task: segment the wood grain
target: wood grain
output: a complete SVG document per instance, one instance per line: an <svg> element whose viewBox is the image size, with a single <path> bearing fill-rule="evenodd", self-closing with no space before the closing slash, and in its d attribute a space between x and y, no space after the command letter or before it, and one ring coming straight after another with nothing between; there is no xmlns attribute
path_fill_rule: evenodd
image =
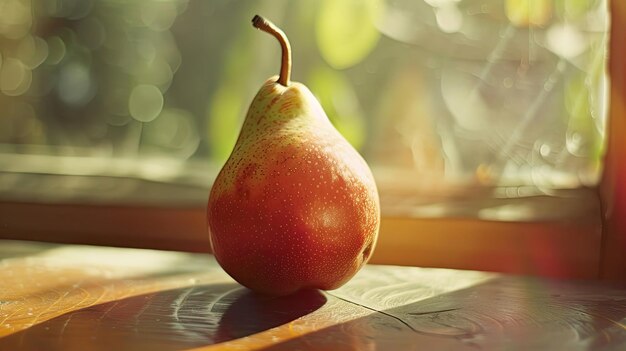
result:
<svg viewBox="0 0 626 351"><path fill-rule="evenodd" d="M369 265L344 287L330 292L305 291L289 297L275 298L255 294L237 284L224 273L211 256L173 252L0 241L0 350L229 350L233 349L308 350L415 350L419 349L450 350L503 349L514 350L623 350L626 346L626 287L581 281L554 280L469 271L407 267Z"/></svg>

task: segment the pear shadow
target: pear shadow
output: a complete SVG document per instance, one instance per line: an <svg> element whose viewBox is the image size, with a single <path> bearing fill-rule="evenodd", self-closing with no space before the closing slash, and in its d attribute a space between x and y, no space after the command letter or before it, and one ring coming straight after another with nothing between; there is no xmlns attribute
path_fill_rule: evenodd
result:
<svg viewBox="0 0 626 351"><path fill-rule="evenodd" d="M237 298L235 302L229 305L223 315L215 338L217 343L249 336L290 322L296 319L313 312L323 306L326 302L326 296L318 290L303 290L287 296L274 297L255 293L249 290L245 290Z"/></svg>
<svg viewBox="0 0 626 351"><path fill-rule="evenodd" d="M316 310L326 304L326 297L317 290L304 291L285 297L272 297L256 294L236 283L200 285L140 295L92 306L65 314L0 339L0 350L153 350L160 351L179 350L210 345L246 336L282 325Z"/></svg>

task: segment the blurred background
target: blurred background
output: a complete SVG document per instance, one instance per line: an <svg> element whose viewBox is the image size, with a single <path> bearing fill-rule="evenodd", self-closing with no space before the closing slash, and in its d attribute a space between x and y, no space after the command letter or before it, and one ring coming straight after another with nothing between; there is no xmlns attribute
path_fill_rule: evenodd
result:
<svg viewBox="0 0 626 351"><path fill-rule="evenodd" d="M332 122L367 159L374 171L383 199L410 195L408 201L486 192L499 197L522 197L596 185L602 166L607 104L606 49L608 22L607 3L602 0L331 0L316 1L136 0L1 0L0 5L0 198L16 200L204 204L212 181L230 153L249 104L264 80L279 71L280 49L274 38L253 29L249 21L256 12L272 20L288 34L293 48L293 80L306 84L320 101Z"/></svg>

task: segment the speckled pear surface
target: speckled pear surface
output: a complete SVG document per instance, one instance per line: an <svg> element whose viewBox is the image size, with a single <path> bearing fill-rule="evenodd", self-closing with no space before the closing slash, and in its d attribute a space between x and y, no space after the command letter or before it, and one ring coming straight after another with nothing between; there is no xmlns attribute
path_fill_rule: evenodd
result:
<svg viewBox="0 0 626 351"><path fill-rule="evenodd" d="M284 295L305 288L334 289L344 284L367 262L376 243L380 219L379 199L373 177L365 161L332 125L316 99L304 85L295 82L283 87L274 76L265 82L251 104L234 150L215 181L208 201L208 225L212 249L220 265L237 281L249 288L262 293Z"/></svg>

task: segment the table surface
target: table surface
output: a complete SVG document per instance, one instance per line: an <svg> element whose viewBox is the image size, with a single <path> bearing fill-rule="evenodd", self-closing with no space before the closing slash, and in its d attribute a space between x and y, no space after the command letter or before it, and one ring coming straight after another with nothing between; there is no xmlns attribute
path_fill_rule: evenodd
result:
<svg viewBox="0 0 626 351"><path fill-rule="evenodd" d="M236 283L221 270L212 256L175 252L4 241L0 241L0 350L248 350L554 350L626 350L626 288L593 282L551 280L471 271L368 265L343 287L330 292L306 291L287 297L275 298L256 295Z"/></svg>

